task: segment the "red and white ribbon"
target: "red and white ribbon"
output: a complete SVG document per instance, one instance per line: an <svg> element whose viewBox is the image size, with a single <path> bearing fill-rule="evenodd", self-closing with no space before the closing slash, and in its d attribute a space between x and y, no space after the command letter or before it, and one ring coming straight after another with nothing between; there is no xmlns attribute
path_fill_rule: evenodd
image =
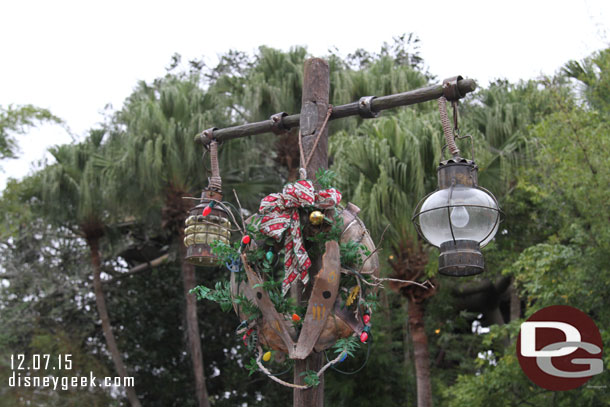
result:
<svg viewBox="0 0 610 407"><path fill-rule="evenodd" d="M325 209L334 207L341 202L341 193L333 188L315 191L312 182L308 180L300 180L293 183L287 184L281 193L271 194L262 199L258 212L263 215L260 225L260 232L280 242L284 238L285 258L284 267L285 273L282 288L283 295L285 295L293 282L299 276L305 285L308 281L308 270L311 265L311 261L304 247L301 232L298 208L302 207L311 206L321 209Z"/></svg>

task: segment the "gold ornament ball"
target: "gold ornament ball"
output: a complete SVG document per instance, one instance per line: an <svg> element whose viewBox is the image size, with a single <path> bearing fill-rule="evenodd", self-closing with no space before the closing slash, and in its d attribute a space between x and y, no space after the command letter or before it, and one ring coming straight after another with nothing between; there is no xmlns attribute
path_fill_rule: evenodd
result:
<svg viewBox="0 0 610 407"><path fill-rule="evenodd" d="M321 225L324 219L324 214L320 211L314 211L310 213L309 219L310 223L315 226Z"/></svg>

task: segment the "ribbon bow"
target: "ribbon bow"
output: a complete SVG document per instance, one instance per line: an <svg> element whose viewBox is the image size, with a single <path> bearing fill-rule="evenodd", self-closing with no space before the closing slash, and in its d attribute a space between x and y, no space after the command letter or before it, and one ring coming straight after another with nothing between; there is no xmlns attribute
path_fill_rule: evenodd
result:
<svg viewBox="0 0 610 407"><path fill-rule="evenodd" d="M308 180L299 180L299 181L285 185L282 193L276 193L266 196L261 202L259 213L263 215L259 229L261 233L274 239L279 242L284 238L285 257L284 266L285 275L282 285L282 292L284 296L298 275L305 285L308 281L308 270L311 265L311 261L304 247L302 240L298 208L308 206L313 206L320 209L334 208L341 200L341 193L333 188L315 191L312 182Z"/></svg>

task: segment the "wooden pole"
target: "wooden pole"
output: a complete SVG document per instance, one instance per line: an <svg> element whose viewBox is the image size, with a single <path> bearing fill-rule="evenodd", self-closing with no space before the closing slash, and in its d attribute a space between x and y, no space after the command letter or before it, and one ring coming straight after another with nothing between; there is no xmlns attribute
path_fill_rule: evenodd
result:
<svg viewBox="0 0 610 407"><path fill-rule="evenodd" d="M328 126L320 134L320 129L326 116L329 103L330 80L328 63L324 60L319 58L312 58L305 61L304 69L301 112L299 125L302 135L302 147L305 158L309 157L311 150L315 151L306 169L308 178L313 180L319 168L328 168ZM295 389L293 393L293 407L324 407L324 376L322 375L318 386L304 390ZM307 370L319 371L324 363L323 353L312 352L305 360L296 360L294 370L294 383L299 384L304 384L304 377L300 375ZM314 258L310 270L310 282L321 268L321 258ZM307 304L309 298L301 297L302 285L296 284L296 293L298 301L302 304ZM301 166L306 165L302 161Z"/></svg>
<svg viewBox="0 0 610 407"><path fill-rule="evenodd" d="M438 84L393 95L379 96L371 102L371 109L376 112L397 107L410 105L428 101L435 100L443 96L443 88L442 84ZM221 129L214 130L214 136L217 141L224 141L259 134L267 133L272 131L274 124L270 118L269 120L247 124ZM359 115L359 103L358 101L334 107L330 120L334 120ZM472 92L476 89L476 82L471 79L462 79L457 82L459 92L463 95ZM286 127L291 128L297 127L302 124L302 119L300 114L294 114L283 118L282 122ZM208 144L209 140L206 136L199 134L195 136L195 141L204 144Z"/></svg>

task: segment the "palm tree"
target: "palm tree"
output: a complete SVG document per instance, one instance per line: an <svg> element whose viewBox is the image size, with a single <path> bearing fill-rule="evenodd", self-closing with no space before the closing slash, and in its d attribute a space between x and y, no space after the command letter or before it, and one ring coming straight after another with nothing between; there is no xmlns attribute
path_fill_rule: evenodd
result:
<svg viewBox="0 0 610 407"><path fill-rule="evenodd" d="M196 286L195 266L184 261L186 250L184 243L184 221L192 202L181 198L198 194L207 183L205 179L205 163L202 159L202 149L194 143L194 136L212 125L223 127L229 125L230 112L220 102L213 90L204 91L200 88L197 77L188 77L169 75L151 84L140 83L116 118L115 128L117 145L123 152L117 164L108 168L116 174L111 179L120 179L125 182L109 185L128 200L134 213L142 214L151 210L161 212L161 228L178 249L186 304L186 326L189 353L192 361L197 399L200 407L210 406L205 380L198 320L196 298L188 293ZM238 189L245 198L242 203L246 205L258 202L264 194L277 187L277 176L271 176L271 168L265 169L265 156L255 140L236 140L222 147L221 172L224 177L225 190Z"/></svg>
<svg viewBox="0 0 610 407"><path fill-rule="evenodd" d="M365 122L353 133L342 132L333 137L332 144L335 160L334 169L339 177L343 190L362 210L362 215L373 232L379 236L385 225L391 225L386 234L384 245L391 251L389 264L393 270L393 277L405 280L420 281L425 280L428 261L427 249L419 238L411 221L413 211L418 201L428 191L433 189L436 167L439 161L442 142L442 133L436 112L418 113L412 110L401 110L395 115L372 122ZM413 343L417 385L418 406L423 407L432 405L430 377L428 342L424 327L425 300L434 294L434 290L406 284L396 284L392 287L407 298L410 333Z"/></svg>
<svg viewBox="0 0 610 407"><path fill-rule="evenodd" d="M63 145L49 150L57 162L43 170L40 195L42 199L42 209L52 223L71 228L86 241L90 251L90 259L93 271L93 282L97 308L102 324L103 333L117 373L123 378L127 377L127 371L113 333L104 295L101 277L102 260L100 242L105 233L106 225L109 215L105 208L110 199L102 185L102 176L94 164L94 157L102 151L103 131L91 131L89 138L85 142L75 145ZM133 387L125 387L126 393L131 405L139 407L140 403Z"/></svg>

